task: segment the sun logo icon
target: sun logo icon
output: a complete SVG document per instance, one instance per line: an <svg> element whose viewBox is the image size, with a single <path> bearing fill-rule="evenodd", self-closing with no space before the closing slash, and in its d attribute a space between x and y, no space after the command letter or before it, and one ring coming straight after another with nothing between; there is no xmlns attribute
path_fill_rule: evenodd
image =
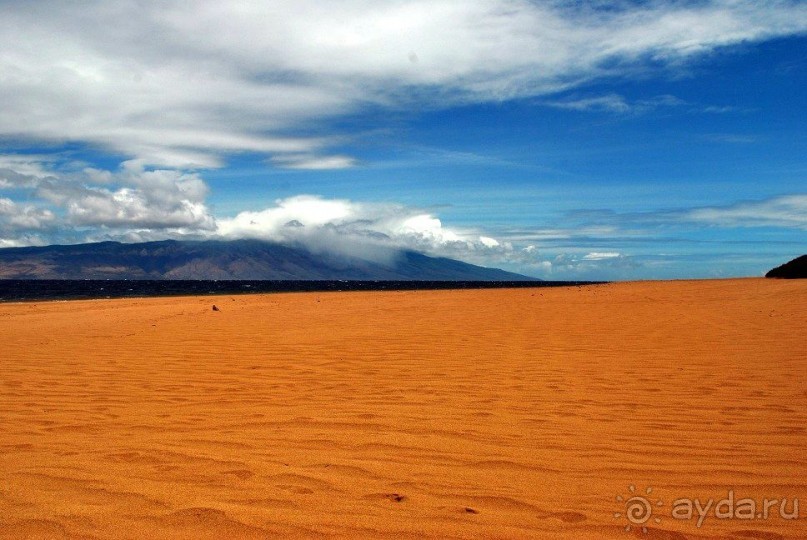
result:
<svg viewBox="0 0 807 540"><path fill-rule="evenodd" d="M630 484L629 488L630 494L627 498L620 495L616 495L616 501L624 505L624 512L614 512L614 519L624 518L629 522L624 528L625 532L629 532L635 527L641 527L642 532L646 534L649 531L646 525L652 516L653 521L656 525L661 522L661 517L653 517L653 506L661 507L664 503L660 499L652 503L649 497L652 495L653 487L647 487L643 495L637 495L635 486Z"/></svg>

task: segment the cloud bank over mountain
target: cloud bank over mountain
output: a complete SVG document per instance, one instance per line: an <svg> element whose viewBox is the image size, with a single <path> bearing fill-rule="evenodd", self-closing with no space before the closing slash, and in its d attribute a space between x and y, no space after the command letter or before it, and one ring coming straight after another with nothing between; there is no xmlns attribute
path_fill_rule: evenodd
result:
<svg viewBox="0 0 807 540"><path fill-rule="evenodd" d="M261 239L288 245L301 245L315 253L338 254L384 263L399 248L481 264L505 263L548 278L553 272L588 278L610 270L635 268L642 263L613 247L640 239L652 240L664 229L692 226L727 227L770 227L807 228L807 197L791 195L757 201L745 201L726 206L671 209L659 212L619 213L608 211L579 211L528 229L502 228L494 230L449 226L432 210L390 202L385 203L323 198L315 195L298 195L275 200L272 205L257 211L242 211L233 216L217 216L206 200L209 190L200 173L163 169L145 169L134 161L113 172L92 168L60 170L46 159L16 155L0 156L0 184L13 191L24 190L30 194L24 203L0 197L0 247L109 240L134 242L167 239ZM543 249L565 245L565 254L550 256Z"/></svg>
<svg viewBox="0 0 807 540"><path fill-rule="evenodd" d="M89 168L67 172L50 169L48 162L26 161L24 156L1 156L0 161L8 166L0 169L0 180L5 186L25 189L31 193L30 202L23 205L6 198L0 199L0 242L5 246L115 239L134 241L170 238L250 238L302 244L313 250L334 251L371 257L374 252L386 253L390 247L412 249L435 254L467 257L478 251L476 260L513 247L480 235L477 231L444 227L439 218L425 210L392 203L367 203L302 195L276 200L273 206L260 211L243 211L232 217L216 217L206 203L207 185L198 173L190 173L169 169L143 169L137 162L129 162L115 172ZM8 168L12 165L22 173Z"/></svg>

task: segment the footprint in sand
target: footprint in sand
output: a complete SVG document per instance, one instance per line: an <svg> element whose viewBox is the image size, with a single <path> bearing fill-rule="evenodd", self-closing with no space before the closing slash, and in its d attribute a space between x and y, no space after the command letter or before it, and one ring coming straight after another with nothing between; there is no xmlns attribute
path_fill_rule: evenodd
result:
<svg viewBox="0 0 807 540"><path fill-rule="evenodd" d="M402 503L408 500L407 496L397 493L375 493L364 496L364 499L369 500L385 500L397 503Z"/></svg>
<svg viewBox="0 0 807 540"><path fill-rule="evenodd" d="M586 520L586 515L578 512L559 512L552 515L556 518L566 523L576 523L581 522Z"/></svg>
<svg viewBox="0 0 807 540"><path fill-rule="evenodd" d="M240 470L231 470L222 472L221 474L234 476L242 480L248 479L256 475L252 471L244 469Z"/></svg>

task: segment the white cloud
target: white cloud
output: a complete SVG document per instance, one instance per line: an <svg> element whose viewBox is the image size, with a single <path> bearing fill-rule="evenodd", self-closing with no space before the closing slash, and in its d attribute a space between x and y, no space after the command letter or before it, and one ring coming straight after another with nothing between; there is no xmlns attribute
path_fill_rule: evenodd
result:
<svg viewBox="0 0 807 540"><path fill-rule="evenodd" d="M632 101L618 94L606 94L608 95L578 98L567 98L563 100L547 101L542 103L551 107L579 111L588 111L605 112L621 114L630 113L639 114L665 107L679 107L687 104L686 102L672 95L661 95Z"/></svg>
<svg viewBox="0 0 807 540"><path fill-rule="evenodd" d="M388 203L363 203L347 200L329 199L308 195L302 195L276 201L274 206L258 212L243 212L232 218L219 219L216 235L226 238L257 238L280 242L302 244L315 251L327 251L367 257L375 253L387 253L391 249L411 249L436 255L453 256L468 260L482 260L492 254L512 251L512 246L500 243L491 237L481 236L475 231L444 227L440 219L419 209Z"/></svg>
<svg viewBox="0 0 807 540"><path fill-rule="evenodd" d="M622 256L620 252L591 252L582 257L583 260L592 261L596 261L608 259L618 258Z"/></svg>
<svg viewBox="0 0 807 540"><path fill-rule="evenodd" d="M357 164L357 160L351 157L341 155L325 156L303 155L282 155L272 159L271 162L276 165L284 168L306 170L321 170L344 169L353 167Z"/></svg>
<svg viewBox="0 0 807 540"><path fill-rule="evenodd" d="M37 170L39 177L26 176L35 198L31 204L22 206L7 198L0 198L0 233L16 231L18 235L48 227L51 238L66 238L70 241L118 239L129 241L151 240L169 237L226 238L256 238L279 242L303 244L313 250L365 254L404 249L481 261L495 253L506 254L513 250L512 245L476 231L445 227L438 217L424 210L393 203L366 203L308 195L303 195L277 200L273 206L260 211L244 211L233 217L217 219L206 205L208 188L200 174L166 169L145 169L139 160L126 161L117 171L88 168L61 173L46 162L36 162L34 157L0 155L0 162L23 163L31 170ZM9 170L8 178L19 173Z"/></svg>
<svg viewBox="0 0 807 540"><path fill-rule="evenodd" d="M619 113L626 113L632 110L631 106L624 97L616 94L610 94L608 95L575 99L569 99L561 101L549 101L544 104L552 107L580 111L603 111Z"/></svg>
<svg viewBox="0 0 807 540"><path fill-rule="evenodd" d="M570 239L642 236L656 234L659 230L672 227L681 228L692 227L693 224L727 228L772 227L787 229L807 229L807 194L796 193L752 201L744 201L718 206L662 209L649 211L620 213L612 210L580 210L567 213L564 219L567 228L538 228L508 233L508 239L523 241L546 241Z"/></svg>
<svg viewBox="0 0 807 540"><path fill-rule="evenodd" d="M275 207L255 212L250 211L242 212L233 218L219 220L218 231L222 236L229 238L238 238L249 237L280 241L290 234L294 234L297 229L317 227L321 227L329 223L335 223L346 218L355 212L349 201L337 200L325 200L318 197L308 196L298 196L287 199L276 201Z"/></svg>
<svg viewBox="0 0 807 540"><path fill-rule="evenodd" d="M37 207L33 205L20 205L7 198L0 198L0 232L17 231L28 231L37 230L45 228L55 221L55 215L49 210Z"/></svg>
<svg viewBox="0 0 807 540"><path fill-rule="evenodd" d="M17 176L35 178L44 178L50 174L46 166L53 158L49 156L40 154L34 155L29 154L27 155L10 154L6 155L0 155L0 179L5 179L5 175L9 175L13 174Z"/></svg>
<svg viewBox="0 0 807 540"><path fill-rule="evenodd" d="M43 155L18 155L14 154L0 155L0 189L17 188L27 188L35 186L42 179L52 175L48 170L48 164L53 158Z"/></svg>
<svg viewBox="0 0 807 540"><path fill-rule="evenodd" d="M40 236L29 234L13 238L4 238L0 237L0 248L8 248L32 246L46 245L46 242Z"/></svg>
<svg viewBox="0 0 807 540"><path fill-rule="evenodd" d="M764 226L798 228L807 230L807 194L796 194L757 201L749 201L727 206L699 208L683 213L683 219L725 227L757 227Z"/></svg>
<svg viewBox="0 0 807 540"><path fill-rule="evenodd" d="M485 246L490 248L499 246L500 244L496 239L484 236L480 236L478 240Z"/></svg>
<svg viewBox="0 0 807 540"><path fill-rule="evenodd" d="M166 170L152 170L124 169L118 173L100 176L120 186L115 189L90 186L73 180L44 180L38 185L37 194L51 203L66 209L68 223L78 226L90 226L114 228L131 228L140 227L153 229L186 228L193 230L212 230L215 222L204 202L207 192L207 186L197 174ZM94 170L89 176L90 180L97 179L99 172Z"/></svg>
<svg viewBox="0 0 807 540"><path fill-rule="evenodd" d="M215 220L204 203L209 189L198 174L165 169L144 169L138 161L125 162L117 172L91 168L75 169L65 172L60 171L50 159L32 155L0 155L0 184L0 188L29 188L35 198L23 205L8 198L0 198L0 232L12 230L38 230L47 227L71 228L94 227L121 229L141 228L158 230L180 229L196 232L215 229Z"/></svg>
<svg viewBox="0 0 807 540"><path fill-rule="evenodd" d="M46 244L47 242L43 235L47 235L52 227L58 223L57 217L50 210L31 204L19 204L7 198L0 197L0 248L20 247Z"/></svg>
<svg viewBox="0 0 807 540"><path fill-rule="evenodd" d="M671 65L722 46L802 32L807 28L807 4L781 0L762 2L730 0L690 3L661 3L601 10L576 2L405 0L399 2L284 0L265 2L136 2L100 0L69 4L53 0L33 3L11 2L0 5L0 66L1 136L38 141L78 141L102 146L156 167L217 167L233 152L254 152L274 157L280 165L302 168L336 168L354 165L350 156L333 156L328 150L347 132L315 137L309 133L328 131L322 121L365 108L443 107L460 102L481 102L544 95L605 75L614 76L636 72L648 59L655 65ZM600 98L599 107L621 108L618 99Z"/></svg>
<svg viewBox="0 0 807 540"><path fill-rule="evenodd" d="M632 256L616 253L589 253L581 257L579 254L566 252L558 255L550 261L549 272L557 273L578 279L608 279L612 276L623 275L642 266L641 262Z"/></svg>

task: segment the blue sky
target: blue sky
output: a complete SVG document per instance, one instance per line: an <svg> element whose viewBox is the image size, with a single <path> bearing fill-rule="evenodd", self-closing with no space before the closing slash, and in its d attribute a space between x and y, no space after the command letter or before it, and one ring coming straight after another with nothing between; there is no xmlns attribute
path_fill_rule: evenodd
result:
<svg viewBox="0 0 807 540"><path fill-rule="evenodd" d="M0 3L0 14L10 27L0 38L0 98L6 104L0 123L0 247L92 241L258 237L368 257L378 246L410 248L550 279L645 279L757 275L807 250L807 172L805 130L807 67L807 7L801 2L682 1L668 2L412 2L258 2L227 6L212 2L144 4L113 2L67 9L59 4Z"/></svg>

